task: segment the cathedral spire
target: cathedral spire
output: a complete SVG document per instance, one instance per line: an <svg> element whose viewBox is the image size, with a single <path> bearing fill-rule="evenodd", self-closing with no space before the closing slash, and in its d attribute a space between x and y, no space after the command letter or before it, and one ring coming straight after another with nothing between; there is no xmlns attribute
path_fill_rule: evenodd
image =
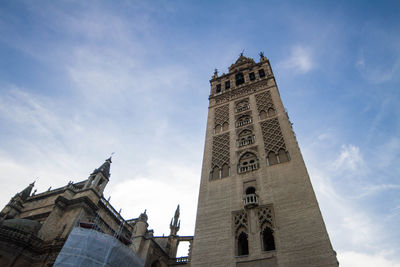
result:
<svg viewBox="0 0 400 267"><path fill-rule="evenodd" d="M104 177L108 179L109 179L110 175L110 168L112 161L112 156L105 160L105 161L99 168L95 169L91 175L95 175L99 173L103 174Z"/></svg>
<svg viewBox="0 0 400 267"><path fill-rule="evenodd" d="M110 156L101 166L93 171L90 175L84 187L84 189L88 188L92 188L94 189L101 194L103 194L104 189L107 184L109 180L110 174L110 167L112 162L112 158Z"/></svg>
<svg viewBox="0 0 400 267"><path fill-rule="evenodd" d="M35 181L33 182L27 186L24 190L19 193L20 196L23 201L25 201L30 195L35 183Z"/></svg>
<svg viewBox="0 0 400 267"><path fill-rule="evenodd" d="M179 232L180 226L180 222L179 218L180 214L180 206L178 203L178 205L173 218L171 219L170 228L171 230L170 235L173 236L177 235L178 230Z"/></svg>

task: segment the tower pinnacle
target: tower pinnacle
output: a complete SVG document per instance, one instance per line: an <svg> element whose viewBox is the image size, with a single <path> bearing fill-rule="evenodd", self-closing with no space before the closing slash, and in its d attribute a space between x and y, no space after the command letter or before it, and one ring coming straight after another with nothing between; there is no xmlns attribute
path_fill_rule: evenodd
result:
<svg viewBox="0 0 400 267"><path fill-rule="evenodd" d="M179 218L180 214L180 206L178 203L178 205L173 218L171 219L170 228L171 230L170 235L173 236L177 235L178 230L179 232L180 226L180 222Z"/></svg>

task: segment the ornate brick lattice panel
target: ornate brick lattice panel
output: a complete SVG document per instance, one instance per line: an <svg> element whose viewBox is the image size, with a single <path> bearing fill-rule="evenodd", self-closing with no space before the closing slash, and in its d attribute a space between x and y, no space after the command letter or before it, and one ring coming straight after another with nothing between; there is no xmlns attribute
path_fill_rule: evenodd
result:
<svg viewBox="0 0 400 267"><path fill-rule="evenodd" d="M275 108L272 101L271 95L269 90L264 92L263 92L256 95L255 96L256 101L257 109L259 113L263 110L266 112L267 112L269 108L273 108L275 111Z"/></svg>
<svg viewBox="0 0 400 267"><path fill-rule="evenodd" d="M212 156L212 167L213 169L216 165L217 166L221 168L223 164L228 164L229 167L230 159L230 152L229 147L230 149L229 141L230 135L229 137L229 132L223 134L219 135L213 137Z"/></svg>
<svg viewBox="0 0 400 267"><path fill-rule="evenodd" d="M214 126L219 125L217 124L221 125L226 122L228 122L229 125L229 104L223 106L215 108L215 118L214 122L215 122Z"/></svg>
<svg viewBox="0 0 400 267"><path fill-rule="evenodd" d="M260 122L260 126L261 126L264 143L264 147L267 154L271 151L278 153L279 149L284 149L286 152L286 148L285 144L279 123L278 119L276 118L272 118L274 119L271 119Z"/></svg>
<svg viewBox="0 0 400 267"><path fill-rule="evenodd" d="M243 210L242 210L233 214L234 231L236 235L237 233L237 231L242 227L244 227L247 231L248 229L248 222L247 213Z"/></svg>
<svg viewBox="0 0 400 267"><path fill-rule="evenodd" d="M260 228L266 223L269 224L270 227L273 227L273 220L271 207L260 207L258 211L258 220Z"/></svg>

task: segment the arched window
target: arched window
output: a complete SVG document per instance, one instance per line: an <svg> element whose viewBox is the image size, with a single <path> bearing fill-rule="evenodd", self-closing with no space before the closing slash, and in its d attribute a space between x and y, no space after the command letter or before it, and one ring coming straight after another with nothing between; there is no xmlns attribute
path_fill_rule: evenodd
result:
<svg viewBox="0 0 400 267"><path fill-rule="evenodd" d="M280 149L278 153L279 161L281 163L289 161L288 152L287 153L284 149Z"/></svg>
<svg viewBox="0 0 400 267"><path fill-rule="evenodd" d="M274 109L273 108L269 108L268 111L268 117L274 116L276 113Z"/></svg>
<svg viewBox="0 0 400 267"><path fill-rule="evenodd" d="M222 131L224 131L228 130L229 126L228 122L224 122L222 126Z"/></svg>
<svg viewBox="0 0 400 267"><path fill-rule="evenodd" d="M228 177L229 175L229 166L226 164L225 163L222 167L221 174L221 178Z"/></svg>
<svg viewBox="0 0 400 267"><path fill-rule="evenodd" d="M218 166L215 166L213 169L212 174L211 180L212 178L212 180L219 179L220 177L220 171Z"/></svg>
<svg viewBox="0 0 400 267"><path fill-rule="evenodd" d="M239 139L237 141L238 147L241 147L255 143L254 142L254 136L251 130L246 129L239 133Z"/></svg>
<svg viewBox="0 0 400 267"><path fill-rule="evenodd" d="M259 167L258 159L255 154L254 154L250 152L246 152L240 159L239 162L238 171L239 173L243 173L253 171L258 169Z"/></svg>
<svg viewBox="0 0 400 267"><path fill-rule="evenodd" d="M261 235L262 235L262 239L263 249L264 251L268 251L275 250L275 245L273 233L273 230L266 226L262 232Z"/></svg>
<svg viewBox="0 0 400 267"><path fill-rule="evenodd" d="M273 165L278 163L277 157L275 153L272 151L271 150L268 154L267 159L267 164L268 166Z"/></svg>
<svg viewBox="0 0 400 267"><path fill-rule="evenodd" d="M237 255L240 256L247 255L249 254L248 241L248 237L246 233L244 232L242 232L238 235L237 240Z"/></svg>
<svg viewBox="0 0 400 267"><path fill-rule="evenodd" d="M240 127L248 124L252 122L252 120L250 116L249 115L245 115L243 116L242 116L238 119L236 123L236 127Z"/></svg>
<svg viewBox="0 0 400 267"><path fill-rule="evenodd" d="M215 129L215 133L220 133L222 130L222 128L220 124L216 125Z"/></svg>
<svg viewBox="0 0 400 267"><path fill-rule="evenodd" d="M247 98L246 100L240 101L240 102L236 104L236 112L241 112L249 109L250 108Z"/></svg>
<svg viewBox="0 0 400 267"><path fill-rule="evenodd" d="M260 120L263 120L267 118L268 116L266 111L262 110L262 112L261 110L259 114Z"/></svg>

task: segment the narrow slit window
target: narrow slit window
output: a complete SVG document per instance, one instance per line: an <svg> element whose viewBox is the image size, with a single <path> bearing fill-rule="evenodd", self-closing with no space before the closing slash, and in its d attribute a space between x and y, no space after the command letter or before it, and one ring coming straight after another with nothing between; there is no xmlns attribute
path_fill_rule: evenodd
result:
<svg viewBox="0 0 400 267"><path fill-rule="evenodd" d="M254 72L250 72L252 73L249 73L249 77L250 81L251 81L255 80L255 76Z"/></svg>
<svg viewBox="0 0 400 267"><path fill-rule="evenodd" d="M230 87L230 81L226 81L225 84L225 89L229 89Z"/></svg>
<svg viewBox="0 0 400 267"><path fill-rule="evenodd" d="M243 73L239 73L235 75L236 83L237 86L243 84L244 82L244 78Z"/></svg>
<svg viewBox="0 0 400 267"><path fill-rule="evenodd" d="M221 91L221 84L217 84L216 87L216 93L220 93Z"/></svg>
<svg viewBox="0 0 400 267"><path fill-rule="evenodd" d="M257 72L259 73L259 77L261 78L265 77L265 74L264 69L261 69Z"/></svg>

